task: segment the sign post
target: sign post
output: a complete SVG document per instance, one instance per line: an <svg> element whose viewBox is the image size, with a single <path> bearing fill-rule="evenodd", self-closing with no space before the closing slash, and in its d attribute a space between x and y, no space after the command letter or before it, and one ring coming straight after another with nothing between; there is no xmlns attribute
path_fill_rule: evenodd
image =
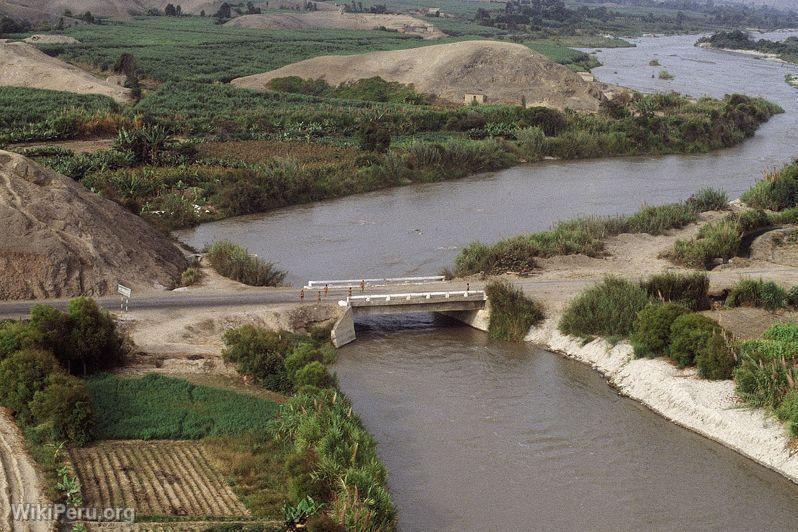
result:
<svg viewBox="0 0 798 532"><path fill-rule="evenodd" d="M132 295L132 289L123 285L118 283L117 290L121 297L120 310L126 312L128 311L129 300Z"/></svg>

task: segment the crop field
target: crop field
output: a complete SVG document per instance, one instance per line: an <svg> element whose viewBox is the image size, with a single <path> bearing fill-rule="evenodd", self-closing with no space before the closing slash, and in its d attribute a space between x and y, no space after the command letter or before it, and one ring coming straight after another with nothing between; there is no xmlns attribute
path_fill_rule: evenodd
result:
<svg viewBox="0 0 798 532"><path fill-rule="evenodd" d="M81 483L85 505L94 508L114 508L133 507L138 515L155 516L247 516L249 512L226 483L223 475L211 463L200 443L180 441L161 442L116 441L70 450L69 455Z"/></svg>
<svg viewBox="0 0 798 532"><path fill-rule="evenodd" d="M150 374L142 378L122 378L110 375L88 380L88 388L97 413L95 436L99 439L198 439L208 436L215 436L250 432L263 433L276 412L277 404L271 401L216 388L195 385L182 380Z"/></svg>

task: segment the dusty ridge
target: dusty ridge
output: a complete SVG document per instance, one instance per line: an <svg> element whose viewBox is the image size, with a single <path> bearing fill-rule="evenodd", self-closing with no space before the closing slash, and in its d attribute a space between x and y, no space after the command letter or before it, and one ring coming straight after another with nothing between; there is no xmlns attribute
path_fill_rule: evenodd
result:
<svg viewBox="0 0 798 532"><path fill-rule="evenodd" d="M117 281L122 281L136 291L145 291L170 286L186 266L186 260L180 251L165 237L140 218L86 189L81 185L20 155L0 150L0 277L0 299L32 299L86 295L97 296L115 292Z"/></svg>
<svg viewBox="0 0 798 532"><path fill-rule="evenodd" d="M602 95L597 84L583 80L579 75L522 45L493 41L467 41L406 50L379 52L348 56L321 56L296 63L265 73L235 79L230 83L243 88L263 90L271 79L290 76L312 79L322 78L332 85L377 76L389 81L414 85L419 92L437 95L440 99L463 104L466 93L486 95L488 102L537 105L586 111L598 111Z"/></svg>
<svg viewBox="0 0 798 532"><path fill-rule="evenodd" d="M74 66L47 55L28 43L13 42L11 43L0 43L0 86L12 86L63 91L81 94L97 94L107 96L121 103L128 102L130 90L103 80Z"/></svg>
<svg viewBox="0 0 798 532"><path fill-rule="evenodd" d="M279 13L238 16L225 24L229 26L248 28L273 29L335 29L374 30L382 27L410 35L416 35L426 39L438 39L446 35L430 23L408 15L388 14L353 13L343 13L327 11L297 13Z"/></svg>
<svg viewBox="0 0 798 532"><path fill-rule="evenodd" d="M22 522L13 520L12 505L39 504L51 504L44 494L42 482L35 465L25 451L24 440L15 423L6 410L2 409L0 413L0 530L23 530L33 532L48 532L54 529L51 522Z"/></svg>

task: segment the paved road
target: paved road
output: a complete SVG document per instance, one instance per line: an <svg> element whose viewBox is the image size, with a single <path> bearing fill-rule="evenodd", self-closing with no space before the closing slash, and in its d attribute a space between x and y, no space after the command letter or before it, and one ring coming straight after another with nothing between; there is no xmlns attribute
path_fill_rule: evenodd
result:
<svg viewBox="0 0 798 532"><path fill-rule="evenodd" d="M202 308L232 306L257 306L300 302L300 288L252 288L228 292L198 294L191 291L176 291L143 297L130 298L128 310L173 309ZM70 299L49 299L0 302L0 318L7 319L26 316L32 307L38 304L44 304L64 310ZM370 287L366 290L365 294L377 294L448 290L461 290L466 287L462 283L437 283L420 285L401 285ZM120 310L120 300L119 296L96 298L97 303L102 307L109 310ZM348 289L331 289L323 300L327 303L334 303L348 295ZM305 290L304 302L311 303L319 301L317 291ZM352 295L360 295L359 289L355 288ZM480 289L474 285L473 290Z"/></svg>

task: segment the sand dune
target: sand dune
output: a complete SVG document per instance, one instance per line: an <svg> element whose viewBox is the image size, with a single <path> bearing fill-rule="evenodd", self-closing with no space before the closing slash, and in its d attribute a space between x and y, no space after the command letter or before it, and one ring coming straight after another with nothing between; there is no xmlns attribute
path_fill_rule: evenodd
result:
<svg viewBox="0 0 798 532"><path fill-rule="evenodd" d="M0 43L0 86L13 86L63 91L84 94L98 94L108 96L121 103L127 102L130 90L108 82L74 66L47 55L28 43L14 42L12 43Z"/></svg>
<svg viewBox="0 0 798 532"><path fill-rule="evenodd" d="M239 87L261 90L274 78L297 76L307 79L323 79L333 85L360 79L377 76L389 81L414 85L419 92L430 94L451 102L464 103L466 94L484 95L488 103L495 102L534 105L589 111L597 111L602 97L598 85L582 79L579 75L520 44L491 41L468 41L399 51L377 52L348 56L321 56L296 63L265 73L235 79L231 83Z"/></svg>

